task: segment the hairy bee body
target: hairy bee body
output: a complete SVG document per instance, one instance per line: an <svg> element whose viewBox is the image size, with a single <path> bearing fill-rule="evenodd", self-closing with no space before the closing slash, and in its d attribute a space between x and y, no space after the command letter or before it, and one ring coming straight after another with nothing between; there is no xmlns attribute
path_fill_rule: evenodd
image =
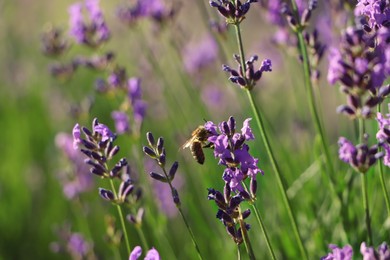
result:
<svg viewBox="0 0 390 260"><path fill-rule="evenodd" d="M192 156L199 164L203 164L205 160L205 157L203 151L203 147L204 147L207 140L210 135L210 132L203 127L205 126L198 126L192 133L191 138L186 141L182 147L183 149L188 148L190 148Z"/></svg>

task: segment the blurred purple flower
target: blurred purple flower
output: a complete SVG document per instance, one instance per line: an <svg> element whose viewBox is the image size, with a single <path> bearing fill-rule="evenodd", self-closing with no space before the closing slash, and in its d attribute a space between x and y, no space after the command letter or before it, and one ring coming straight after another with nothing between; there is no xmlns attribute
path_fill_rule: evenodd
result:
<svg viewBox="0 0 390 260"><path fill-rule="evenodd" d="M81 142L80 134L81 136L80 127L78 123L74 126L72 133L73 137L73 147L74 149L78 149L79 147L79 145Z"/></svg>
<svg viewBox="0 0 390 260"><path fill-rule="evenodd" d="M87 255L91 249L91 248L90 244L86 241L82 235L78 233L72 233L68 241L67 248L71 255L77 259L81 259Z"/></svg>
<svg viewBox="0 0 390 260"><path fill-rule="evenodd" d="M60 177L60 181L63 187L63 191L65 195L68 199L73 199L79 194L87 191L93 188L94 184L92 176L89 172L89 168L84 161L87 157L78 150L74 150L72 142L72 136L68 134L64 133L57 134L55 139L55 143L58 148L62 150L65 155L73 165L73 170L72 174L61 173L59 177Z"/></svg>
<svg viewBox="0 0 390 260"><path fill-rule="evenodd" d="M144 259L145 260L160 260L160 257L158 252L155 248L151 248L147 253ZM140 246L136 246L131 253L129 257L129 260L136 260L140 257L142 253L142 249Z"/></svg>
<svg viewBox="0 0 390 260"><path fill-rule="evenodd" d="M377 260L375 259L384 260L389 260L390 258L390 251L388 246L386 242L384 242L379 246L377 251L372 247L367 247L366 243L364 242L361 244L360 251L363 257L363 260Z"/></svg>
<svg viewBox="0 0 390 260"><path fill-rule="evenodd" d="M336 48L335 49L334 47L329 49L329 56L328 54L329 61L329 65L327 79L330 84L334 85L341 77L345 70L341 64L342 58L340 51Z"/></svg>
<svg viewBox="0 0 390 260"><path fill-rule="evenodd" d="M357 150L355 146L347 139L343 137L340 137L338 141L339 149L339 158L343 161L347 163L351 163L353 159L354 155L355 157L357 153Z"/></svg>
<svg viewBox="0 0 390 260"><path fill-rule="evenodd" d="M283 6L283 1L279 0L268 1L268 6L267 10L268 10L267 14L267 18L270 23L274 25L281 26L281 27L286 25L285 19L283 16L281 11Z"/></svg>
<svg viewBox="0 0 390 260"><path fill-rule="evenodd" d="M188 73L193 74L200 71L203 68L212 63L216 60L218 51L218 46L213 37L208 34L201 39L197 44L190 44L185 47L182 53L185 68Z"/></svg>
<svg viewBox="0 0 390 260"><path fill-rule="evenodd" d="M76 3L70 6L68 10L70 17L70 35L74 37L75 41L80 44L86 44L94 47L108 40L110 36L110 32L105 22L103 15L99 6L99 0L85 0L84 4L82 3ZM85 21L83 14L84 8L89 14L89 22Z"/></svg>
<svg viewBox="0 0 390 260"><path fill-rule="evenodd" d="M129 119L126 113L125 113L121 111L114 111L110 114L113 119L115 123L116 133L121 134L123 134L129 131L130 128L129 123Z"/></svg>
<svg viewBox="0 0 390 260"><path fill-rule="evenodd" d="M385 117L382 113L377 113L377 119L379 126L379 130L376 135L377 140L379 141L384 149L385 154L383 164L389 167L390 167L390 114L386 114Z"/></svg>
<svg viewBox="0 0 390 260"><path fill-rule="evenodd" d="M321 260L351 260L353 255L353 250L351 246L349 245L344 246L343 248L339 248L335 245L330 243L329 248L333 251L327 255L321 258Z"/></svg>
<svg viewBox="0 0 390 260"><path fill-rule="evenodd" d="M139 78L134 77L129 79L127 84L128 96L129 99L133 108L133 117L139 128L142 123L146 113L147 104L142 100L142 96L141 81Z"/></svg>

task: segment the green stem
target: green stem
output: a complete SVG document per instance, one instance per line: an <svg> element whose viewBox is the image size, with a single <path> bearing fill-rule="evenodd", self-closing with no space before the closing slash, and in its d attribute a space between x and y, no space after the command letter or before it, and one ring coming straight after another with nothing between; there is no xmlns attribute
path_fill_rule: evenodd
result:
<svg viewBox="0 0 390 260"><path fill-rule="evenodd" d="M240 260L241 260L241 256L240 247L241 246L237 245L237 259Z"/></svg>
<svg viewBox="0 0 390 260"><path fill-rule="evenodd" d="M245 224L244 220L242 218L241 211L240 207L238 207L239 213L239 223L243 237L245 246L249 257L252 260L256 259L251 244L248 234Z"/></svg>
<svg viewBox="0 0 390 260"><path fill-rule="evenodd" d="M121 205L116 205L119 217L121 223L122 229L125 239L127 251L128 255L130 255L131 251L129 240L126 227L125 224L123 215L122 210L120 206ZM117 198L117 195L115 187L112 179L110 179L110 182L111 188L114 194L115 198Z"/></svg>
<svg viewBox="0 0 390 260"><path fill-rule="evenodd" d="M372 241L371 222L369 210L369 204L367 190L367 178L366 173L361 172L361 177L362 194L363 200L363 207L365 214L365 220L367 232L368 245L372 245ZM364 120L363 118L359 118L359 134L361 143L365 143L365 136L364 138L365 130L365 125Z"/></svg>
<svg viewBox="0 0 390 260"><path fill-rule="evenodd" d="M175 203L176 207L177 207L182 218L190 235L194 246L197 252L198 257L202 260L203 258L200 252L199 246L198 245L195 239L195 237L192 230L189 225L186 218L183 213L182 210L180 203L179 201L179 203ZM174 194L175 189L172 184L170 179L164 167L161 167L167 180L171 190L172 194Z"/></svg>
<svg viewBox="0 0 390 260"><path fill-rule="evenodd" d="M388 214L388 219L390 216L390 200L389 198L387 189L386 184L384 177L384 173L383 164L380 160L378 163L378 164L380 176L380 180L382 189L384 196L387 210ZM380 112L381 112L381 108L380 103L377 108L377 111Z"/></svg>
<svg viewBox="0 0 390 260"><path fill-rule="evenodd" d="M367 177L365 173L361 173L362 190L363 200L363 206L365 213L365 219L367 231L368 243L371 247L372 243L373 245L372 240L371 223L369 209L368 197L367 192Z"/></svg>
<svg viewBox="0 0 390 260"><path fill-rule="evenodd" d="M272 259L275 260L276 258L275 254L272 247L267 231L261 216L260 213L260 212L255 204L255 201L252 202L252 207L255 213L256 217L261 229L265 240L270 254ZM246 191L247 191L247 188L244 182L242 182Z"/></svg>
<svg viewBox="0 0 390 260"><path fill-rule="evenodd" d="M255 119L260 130L260 133L263 141L273 169L276 174L277 183L282 196L283 202L287 210L291 225L293 229L293 232L298 243L299 248L304 259L308 259L305 248L302 241L296 222L289 200L287 196L286 189L282 180L282 179L279 167L277 163L267 136L264 125L263 120L259 111L254 101L252 94L249 90L246 90Z"/></svg>
<svg viewBox="0 0 390 260"><path fill-rule="evenodd" d="M255 213L256 217L256 218L259 224L261 229L264 236L265 242L266 240L267 247L271 255L271 258L274 260L276 259L276 257L271 244L263 221L259 211L258 210L254 202L252 205L252 207Z"/></svg>
<svg viewBox="0 0 390 260"><path fill-rule="evenodd" d="M149 250L150 248L146 239L143 231L142 228L141 224L136 224L136 227L135 225L138 234L141 240L141 241L143 248L147 249Z"/></svg>
<svg viewBox="0 0 390 260"><path fill-rule="evenodd" d="M293 229L293 232L298 243L301 254L304 259L308 259L306 251L295 220L289 200L287 196L286 189L283 183L279 167L277 163L267 136L264 125L262 117L254 101L251 91L248 89L246 89L249 101L254 115L260 131L261 136L265 146L267 153L269 157L274 171L276 175L278 186L282 195L283 201L288 213L289 218ZM237 42L239 49L240 59L241 61L242 75L245 75L245 69L246 71L245 62L245 56L241 34L239 24L235 24Z"/></svg>

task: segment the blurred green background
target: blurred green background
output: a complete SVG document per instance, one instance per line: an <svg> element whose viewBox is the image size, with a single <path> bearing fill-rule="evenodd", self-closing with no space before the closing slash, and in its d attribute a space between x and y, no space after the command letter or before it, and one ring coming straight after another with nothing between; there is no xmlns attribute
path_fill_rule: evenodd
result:
<svg viewBox="0 0 390 260"><path fill-rule="evenodd" d="M40 39L42 32L52 25L67 30L69 1L30 1L26 0L4 1L0 2L0 86L1 90L0 119L3 140L0 146L0 259L68 259L69 255L52 253L50 243L59 240L56 234L58 228L68 223L73 231L85 234L89 228L98 259L110 259L112 251L103 238L105 230L104 216L109 213L116 217L116 210L98 197L97 187L107 185L96 179L96 188L81 197L81 205L65 199L57 175L66 164L54 143L55 135L60 132L70 133L76 121L89 127L92 119L97 116L101 122L114 127L110 112L119 104L115 98L96 94L92 86L96 78L108 76L81 69L69 81L60 81L50 76L47 67L54 61L41 53ZM99 51L110 50L117 54L117 62L127 68L128 75L142 77L144 97L149 106L139 142L127 137L119 137L117 143L122 148L121 155L128 157L138 175L145 194L146 217L144 227L149 244L157 248L166 259L196 259L195 253L180 215L169 219L158 208L153 198L152 186L145 173L139 172L144 161L140 144L146 145L145 132L151 131L157 136L164 136L170 164L176 159L180 164L179 173L183 178L184 186L180 191L183 207L204 254L209 259L235 259L236 247L226 233L222 224L215 218L216 208L213 202L207 201L207 187L223 188L221 177L223 168L218 166L211 152L206 152L206 165L201 167L192 159L189 151L179 149L193 129L207 120L219 122L233 115L239 128L245 118L252 117L244 93L228 82L226 73L220 70L222 61L236 67L231 55L237 52L233 30L229 31L226 39L221 39L223 55L199 75L192 76L185 73L180 55L182 47L191 42L197 42L207 31L198 2L184 1L173 23L156 32L150 22L143 22L137 27L127 28L115 18L115 7L119 2L101 1L108 25L112 31L112 40ZM343 194L348 210L349 225L345 227L347 238L340 231L339 209L335 208L321 175L320 147L316 139L307 105L300 65L294 54L273 47L269 40L273 31L271 26L265 26L264 12L259 8L253 8L242 26L247 55L258 54L261 59L273 58L273 72L265 74L255 90L256 100L266 116L268 129L292 200L299 227L311 259L326 255L328 243L351 243L357 250L364 236L359 180L349 168L337 161L337 138L341 135L352 135L353 123L336 113L335 108L344 101L338 90L321 80L318 87L319 102L338 173L338 191L351 186L350 193ZM280 259L297 259L299 255L272 171L261 141L257 138L250 146L254 156L260 159L259 165L266 173L258 178L259 186L257 204L262 213L273 244ZM376 173L374 169L368 173L374 237L377 245L388 237L389 227ZM258 259L268 259L268 253L256 220L252 215L249 221L252 227L250 234ZM223 92L223 101L218 107L206 106L199 95L204 87L213 84ZM90 113L75 118L70 111L73 105L82 103L86 96L93 96L95 100ZM92 51L78 46L74 46L62 59L66 60L77 54L92 55ZM140 243L133 227L127 223L133 246ZM147 58L150 53L154 55L162 72L156 71ZM258 128L251 122L255 134L259 138ZM367 127L374 135L375 123ZM213 10L208 10L211 16L218 18Z"/></svg>

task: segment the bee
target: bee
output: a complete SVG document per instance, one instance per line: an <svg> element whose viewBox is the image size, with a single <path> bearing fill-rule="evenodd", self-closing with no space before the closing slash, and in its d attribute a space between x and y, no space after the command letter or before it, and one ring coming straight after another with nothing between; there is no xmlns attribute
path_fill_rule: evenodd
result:
<svg viewBox="0 0 390 260"><path fill-rule="evenodd" d="M204 147L210 147L208 146L210 145L206 144L207 140L211 133L202 126L199 126L192 132L190 140L189 138L183 145L181 149L190 148L193 157L199 164L203 164L205 160L205 156L203 150Z"/></svg>

